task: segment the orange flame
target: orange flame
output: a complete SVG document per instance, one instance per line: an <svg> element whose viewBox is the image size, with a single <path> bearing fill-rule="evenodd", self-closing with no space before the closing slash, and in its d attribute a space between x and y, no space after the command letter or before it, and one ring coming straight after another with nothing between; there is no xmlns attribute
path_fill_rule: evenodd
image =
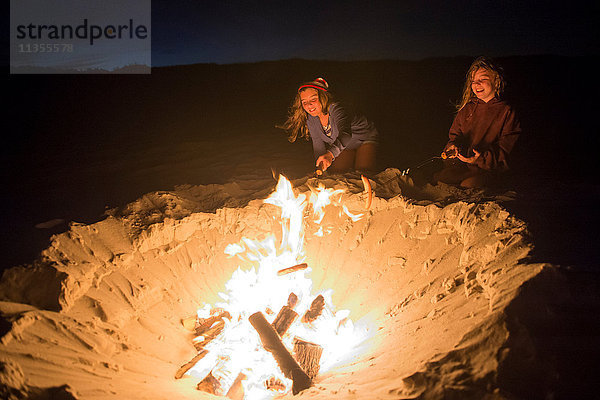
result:
<svg viewBox="0 0 600 400"><path fill-rule="evenodd" d="M341 201L344 190L326 189L321 183L317 189L312 189L308 202L305 194L295 195L290 182L280 175L275 192L263 202L280 207L282 234L280 245L276 247L274 235L260 242L243 237L240 242L226 246L225 253L255 264L249 270L237 269L225 286L227 293L218 293L225 302L214 305L229 312L231 319L225 319L225 326L221 334L206 345L207 355L188 371L189 375L202 379L211 372L223 383L225 393L240 371L249 377L243 382L245 399L269 398L273 394L265 388L264 381L276 376L289 389L292 383L282 375L270 353L263 349L257 334L248 321L248 317L256 311L278 310L286 303L290 292L296 293L299 300L296 310L300 314L309 308L312 300L320 293L325 299L325 306L321 316L309 324L295 323L282 339L288 350L292 348L293 337L297 336L322 346L324 350L320 363L321 371L325 371L338 362L367 337L367 328L356 328L349 318L349 310L336 311L331 298L332 290L312 294L312 281L307 276L311 271L310 267L289 274L279 275L278 271L302 263L305 257L303 248L304 238L305 212L308 205L312 205L313 223L320 224L323 220L327 206L342 206L343 212L355 222L363 216L352 214ZM208 318L213 307L207 304L197 312L200 318ZM323 228L319 227L316 235L324 235Z"/></svg>

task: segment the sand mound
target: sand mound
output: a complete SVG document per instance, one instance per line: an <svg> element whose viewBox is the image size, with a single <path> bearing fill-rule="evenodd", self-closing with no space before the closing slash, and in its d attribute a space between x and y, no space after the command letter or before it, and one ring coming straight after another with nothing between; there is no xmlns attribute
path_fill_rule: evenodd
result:
<svg viewBox="0 0 600 400"><path fill-rule="evenodd" d="M0 285L2 328L1 350L3 394L17 398L55 394L61 398L94 399L118 398L157 399L212 397L196 391L193 378L174 380L174 371L196 353L180 321L205 303L214 304L240 260L226 256L223 249L244 237L259 238L277 229L272 219L279 212L261 200L273 190L275 181L248 181L235 184L179 187L173 192L154 192L123 208L113 210L105 220L90 225L72 224L69 231L54 237L52 244L33 265L7 270ZM319 376L314 387L301 394L316 399L495 398L510 397L501 385L501 373L509 361L512 369L524 364L512 351L530 349L524 331L517 337L509 331L507 312L525 282L554 270L551 266L523 262L532 247L527 238L526 224L510 215L498 202L484 198L481 192L460 192L464 200L458 200L452 188L440 186L417 189L391 168L372 178L376 197L370 210L357 223L342 217L329 219L333 232L321 238L306 234L305 250L315 290L332 289L334 305L351 310L351 318L370 325L375 333L350 361ZM350 210L364 211L363 187L358 175L322 178L324 185L348 190L343 199ZM306 177L293 182L298 192L306 192L316 179ZM411 190L414 201L400 195Z"/></svg>

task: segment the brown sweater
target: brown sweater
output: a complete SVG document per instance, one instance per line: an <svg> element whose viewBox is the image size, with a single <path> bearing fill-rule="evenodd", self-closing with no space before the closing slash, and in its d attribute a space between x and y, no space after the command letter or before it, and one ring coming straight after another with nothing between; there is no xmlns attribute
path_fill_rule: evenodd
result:
<svg viewBox="0 0 600 400"><path fill-rule="evenodd" d="M466 155L473 149L481 153L475 164L485 170L497 170L502 171L508 169L508 156L521 132L520 124L511 106L501 100L495 98L486 103L478 99L471 100L457 114L449 131L449 141L446 147L453 144L459 148L461 154Z"/></svg>

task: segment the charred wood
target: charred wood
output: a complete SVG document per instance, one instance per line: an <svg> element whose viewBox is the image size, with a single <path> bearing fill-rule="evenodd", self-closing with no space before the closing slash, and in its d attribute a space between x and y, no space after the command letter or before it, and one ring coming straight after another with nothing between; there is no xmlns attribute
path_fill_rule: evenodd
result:
<svg viewBox="0 0 600 400"><path fill-rule="evenodd" d="M191 369L198 361L205 357L208 352L207 350L203 349L201 349L198 354L194 357L188 362L180 367L176 373L175 375L175 379L179 379L183 377L187 371Z"/></svg>
<svg viewBox="0 0 600 400"><path fill-rule="evenodd" d="M322 355L323 349L320 345L305 341L296 337L294 340L294 349L293 347L294 356L296 360L311 379L314 379L318 374L320 367L320 360Z"/></svg>
<svg viewBox="0 0 600 400"><path fill-rule="evenodd" d="M221 320L216 323L201 335L200 339L196 338L194 341L194 347L199 351L204 348L207 344L219 335L223 330L225 326L225 322Z"/></svg>
<svg viewBox="0 0 600 400"><path fill-rule="evenodd" d="M284 305L273 322L272 325L273 327L281 337L285 334L291 325L296 319L299 315L287 305Z"/></svg>
<svg viewBox="0 0 600 400"><path fill-rule="evenodd" d="M293 292L289 295L288 299L287 306L293 309L297 305L298 301L298 297Z"/></svg>
<svg viewBox="0 0 600 400"><path fill-rule="evenodd" d="M211 328L214 324L223 320L223 318L231 319L231 316L229 312L223 310L218 312L218 313L207 318L201 318L197 319L195 329L196 335L198 336L202 335Z"/></svg>
<svg viewBox="0 0 600 400"><path fill-rule="evenodd" d="M312 381L309 377L303 370L283 344L280 337L272 326L265 318L261 312L257 312L249 317L249 321L258 333L264 348L272 354L281 370L285 376L293 381L292 392L294 395L308 388L312 385Z"/></svg>
<svg viewBox="0 0 600 400"><path fill-rule="evenodd" d="M216 395L222 395L222 390L221 385L218 379L212 375L211 371L197 386L197 390L205 392Z"/></svg>
<svg viewBox="0 0 600 400"><path fill-rule="evenodd" d="M284 393L286 388L285 384L279 379L275 377L270 377L269 379L265 381L265 386L268 390L277 392L282 393Z"/></svg>
<svg viewBox="0 0 600 400"><path fill-rule="evenodd" d="M323 295L318 295L312 302L309 310L304 314L302 318L302 322L307 323L313 322L315 320L321 315L324 307L325 301Z"/></svg>

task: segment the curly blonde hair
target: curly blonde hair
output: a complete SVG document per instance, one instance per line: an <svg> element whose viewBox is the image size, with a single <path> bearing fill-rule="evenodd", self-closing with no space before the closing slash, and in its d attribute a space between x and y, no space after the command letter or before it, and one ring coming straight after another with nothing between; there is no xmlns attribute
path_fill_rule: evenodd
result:
<svg viewBox="0 0 600 400"><path fill-rule="evenodd" d="M307 125L307 113L302 106L302 102L300 97L301 93L310 88L304 88L298 91L290 107L289 107L287 120L281 125L276 126L284 130L285 130L288 135L288 140L291 142L295 142L298 137L303 138L308 141L310 137ZM333 101L333 96L329 91L313 89L318 92L318 99L325 114L328 110Z"/></svg>
<svg viewBox="0 0 600 400"><path fill-rule="evenodd" d="M461 101L456 105L457 111L460 111L471 99L476 97L472 89L473 78L475 74L479 69L483 69L487 71L491 74L492 84L496 96L500 96L504 90L505 84L502 67L496 64L491 58L485 56L481 56L473 61L466 75L465 83L463 89Z"/></svg>

